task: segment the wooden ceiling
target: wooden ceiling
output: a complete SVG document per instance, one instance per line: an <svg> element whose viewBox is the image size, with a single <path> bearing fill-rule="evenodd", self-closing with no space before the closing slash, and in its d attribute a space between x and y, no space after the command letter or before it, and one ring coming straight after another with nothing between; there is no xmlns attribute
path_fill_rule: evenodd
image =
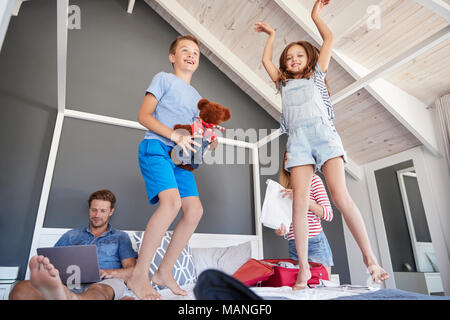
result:
<svg viewBox="0 0 450 320"><path fill-rule="evenodd" d="M322 16L335 34L335 48L357 63L372 71L402 53L449 25L448 21L413 0L333 0L324 10ZM258 21L266 21L276 29L277 33L274 50L274 63L278 66L278 58L287 43L301 39L314 43L312 37L304 30L273 0L176 0L189 14L247 66L273 90L275 90L261 63L262 53L267 36L253 32L253 24ZM335 124L342 138L344 146L353 162L360 165L421 145L417 137L406 128L380 102L364 89L360 90L334 105L336 117ZM450 40L446 40L407 63L388 73L384 78L399 88L423 102L424 107L431 106L436 98L450 92L450 61L449 46ZM245 80L208 49L202 46L202 52L275 119L279 120L279 111ZM333 58L327 75L332 95L353 83L355 79ZM144 0L180 33L187 33L181 23L175 19L154 0ZM373 15L373 11L367 11L369 2L379 10L379 27L369 27L368 21ZM315 0L288 0L295 1L310 12Z"/></svg>

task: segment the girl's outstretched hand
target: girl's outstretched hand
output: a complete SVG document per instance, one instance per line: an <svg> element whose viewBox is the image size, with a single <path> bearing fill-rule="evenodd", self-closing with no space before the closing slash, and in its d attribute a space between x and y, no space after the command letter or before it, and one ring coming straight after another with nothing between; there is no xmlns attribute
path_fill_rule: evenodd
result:
<svg viewBox="0 0 450 320"><path fill-rule="evenodd" d="M316 1L312 10L312 14L311 12L312 17L319 16L320 13L324 7L330 3L330 0L316 0Z"/></svg>
<svg viewBox="0 0 450 320"><path fill-rule="evenodd" d="M268 34L269 36L275 34L275 32L274 30L268 23L264 22L256 22L254 26L254 31L257 32L263 32Z"/></svg>
<svg viewBox="0 0 450 320"><path fill-rule="evenodd" d="M287 230L286 231L286 226L283 224L281 224L280 228L275 230L275 233L279 236L283 236L285 235Z"/></svg>

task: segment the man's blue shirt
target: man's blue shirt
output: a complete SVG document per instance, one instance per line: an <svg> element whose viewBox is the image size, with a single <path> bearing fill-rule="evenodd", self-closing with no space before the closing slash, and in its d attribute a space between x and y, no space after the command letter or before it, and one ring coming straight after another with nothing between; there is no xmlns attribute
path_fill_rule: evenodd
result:
<svg viewBox="0 0 450 320"><path fill-rule="evenodd" d="M109 224L107 231L97 238L93 235L88 227L84 227L70 230L61 236L61 237L55 245L55 247L63 246L86 245L93 244L97 246L97 252L99 265L100 269L118 269L122 268L121 261L130 258L137 258L137 253L133 250L130 238L127 233L112 228Z"/></svg>

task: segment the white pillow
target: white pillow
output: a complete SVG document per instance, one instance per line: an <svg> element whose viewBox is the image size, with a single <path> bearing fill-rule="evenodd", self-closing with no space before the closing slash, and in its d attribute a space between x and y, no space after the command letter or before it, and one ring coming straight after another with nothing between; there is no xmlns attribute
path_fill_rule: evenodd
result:
<svg viewBox="0 0 450 320"><path fill-rule="evenodd" d="M251 245L249 241L235 246L219 248L191 248L193 258L196 270L198 275L206 269L217 269L231 275L248 260L251 258Z"/></svg>

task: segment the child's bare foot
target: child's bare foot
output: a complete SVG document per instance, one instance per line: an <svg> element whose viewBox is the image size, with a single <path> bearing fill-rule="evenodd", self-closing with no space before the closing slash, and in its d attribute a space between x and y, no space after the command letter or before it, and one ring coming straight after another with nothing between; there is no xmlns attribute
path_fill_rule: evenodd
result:
<svg viewBox="0 0 450 320"><path fill-rule="evenodd" d="M179 286L176 281L173 277L171 272L165 272L158 269L154 274L152 278L152 282L159 286L161 286L169 288L173 293L177 295L186 296L187 292L179 287Z"/></svg>
<svg viewBox="0 0 450 320"><path fill-rule="evenodd" d="M162 296L153 288L149 280L148 273L136 274L136 268L133 273L127 281L126 284L129 289L133 291L136 296L140 299L147 300L161 300Z"/></svg>
<svg viewBox="0 0 450 320"><path fill-rule="evenodd" d="M311 277L311 273L309 269L309 266L305 268L300 267L300 270L298 274L296 282L292 287L293 290L302 290L306 288L307 286L307 282Z"/></svg>
<svg viewBox="0 0 450 320"><path fill-rule="evenodd" d="M35 256L31 258L29 263L30 271L30 279L31 283L34 287L40 291L46 300L59 300L76 299L76 295L71 293L64 285L60 279L58 270L50 263L49 259L43 256Z"/></svg>
<svg viewBox="0 0 450 320"><path fill-rule="evenodd" d="M379 284L383 281L387 280L389 278L389 274L382 268L377 264L373 264L367 267L369 272L372 277L372 279L375 283Z"/></svg>

